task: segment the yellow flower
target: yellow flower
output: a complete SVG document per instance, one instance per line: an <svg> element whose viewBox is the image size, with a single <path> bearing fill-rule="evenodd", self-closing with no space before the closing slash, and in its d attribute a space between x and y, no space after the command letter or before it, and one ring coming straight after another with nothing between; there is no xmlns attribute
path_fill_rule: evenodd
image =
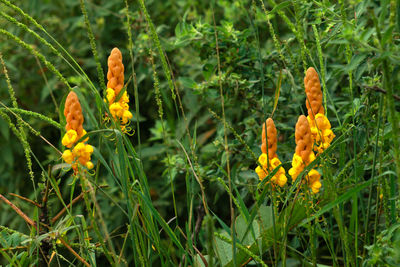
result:
<svg viewBox="0 0 400 267"><path fill-rule="evenodd" d="M281 162L278 158L273 158L273 160L272 158L270 162L271 162L270 166L271 164L271 169L273 170L282 163Z"/></svg>
<svg viewBox="0 0 400 267"><path fill-rule="evenodd" d="M316 159L316 157L314 153L315 152L311 152L308 159L307 165L312 162Z"/></svg>
<svg viewBox="0 0 400 267"><path fill-rule="evenodd" d="M111 113L114 118L117 117L122 117L124 109L123 108L119 102L111 104L109 108Z"/></svg>
<svg viewBox="0 0 400 267"><path fill-rule="evenodd" d="M62 140L62 144L67 147L69 148L78 140L78 136L76 131L71 129L67 131L67 132L64 136Z"/></svg>
<svg viewBox="0 0 400 267"><path fill-rule="evenodd" d="M93 152L93 147L91 145L87 144L86 144L84 148L84 150L82 154L82 156L87 157L85 158L90 158L90 157Z"/></svg>
<svg viewBox="0 0 400 267"><path fill-rule="evenodd" d="M73 153L76 157L80 157L82 155L82 151L83 153L85 149L85 144L81 142L79 142L73 149Z"/></svg>
<svg viewBox="0 0 400 267"><path fill-rule="evenodd" d="M133 116L132 114L129 110L125 110L123 111L122 120L122 124L126 124L130 118L131 119Z"/></svg>
<svg viewBox="0 0 400 267"><path fill-rule="evenodd" d="M317 170L313 169L308 173L308 179L310 184L312 184L317 181L319 181L320 177L321 176Z"/></svg>
<svg viewBox="0 0 400 267"><path fill-rule="evenodd" d="M276 182L280 187L282 187L286 184L287 180L287 179L285 175L286 174L280 174Z"/></svg>
<svg viewBox="0 0 400 267"><path fill-rule="evenodd" d="M319 130L331 129L331 125L327 117L323 114L318 113L315 117L316 124Z"/></svg>
<svg viewBox="0 0 400 267"><path fill-rule="evenodd" d="M258 160L259 162L262 166L267 166L267 154L263 153L259 156Z"/></svg>
<svg viewBox="0 0 400 267"><path fill-rule="evenodd" d="M318 193L322 185L321 185L320 181L317 181L311 184L311 189L314 194Z"/></svg>
<svg viewBox="0 0 400 267"><path fill-rule="evenodd" d="M304 164L302 159L301 156L295 153L293 156L292 163L293 168L297 168L296 169L300 168Z"/></svg>
<svg viewBox="0 0 400 267"><path fill-rule="evenodd" d="M296 179L301 172L302 170L302 168L291 167L293 168L289 169L289 172L288 172L291 177L292 177L293 181L296 180Z"/></svg>
<svg viewBox="0 0 400 267"><path fill-rule="evenodd" d="M314 147L314 151L316 149L318 153L322 153L325 149L329 147L331 143L335 136L331 129L331 125L327 117L320 113L315 116L315 120L311 119L309 115L307 118L310 124L311 133L312 137L316 144L317 145Z"/></svg>
<svg viewBox="0 0 400 267"><path fill-rule="evenodd" d="M66 163L71 164L73 162L74 158L74 157L71 151L69 150L65 150L62 155L62 157Z"/></svg>
<svg viewBox="0 0 400 267"><path fill-rule="evenodd" d="M82 138L83 136L87 134L87 133L83 128L81 136L80 135L78 139ZM83 140L81 141L83 142L87 142L89 139L89 137L88 137Z"/></svg>
<svg viewBox="0 0 400 267"><path fill-rule="evenodd" d="M75 146L73 150L73 154L77 157L79 161L82 165L87 166L87 164L91 159L91 155L93 152L93 147L90 145L80 142ZM90 164L89 165L90 167Z"/></svg>
<svg viewBox="0 0 400 267"><path fill-rule="evenodd" d="M88 169L92 169L94 166L92 162L90 161L89 160L86 164L86 166Z"/></svg>
<svg viewBox="0 0 400 267"><path fill-rule="evenodd" d="M126 91L125 91L121 97L119 101L123 103L129 103L129 97Z"/></svg>
<svg viewBox="0 0 400 267"><path fill-rule="evenodd" d="M113 89L109 88L107 88L106 93L107 94L106 97L108 101L108 102L110 105L114 102L116 95L115 96L115 91Z"/></svg>
<svg viewBox="0 0 400 267"><path fill-rule="evenodd" d="M267 175L267 174L259 165L255 170L260 180L263 180Z"/></svg>
<svg viewBox="0 0 400 267"><path fill-rule="evenodd" d="M332 131L331 129L327 129L325 130L324 130L323 134L325 142L326 142L330 144L333 139L334 139L335 135Z"/></svg>

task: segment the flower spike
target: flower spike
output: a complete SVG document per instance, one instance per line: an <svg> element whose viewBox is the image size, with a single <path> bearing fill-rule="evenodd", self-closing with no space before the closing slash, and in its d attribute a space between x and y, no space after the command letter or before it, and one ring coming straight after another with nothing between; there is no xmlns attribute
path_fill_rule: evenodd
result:
<svg viewBox="0 0 400 267"><path fill-rule="evenodd" d="M318 154L322 153L325 149L329 147L331 142L335 136L331 129L331 125L328 119L325 115L323 106L322 105L322 93L319 78L317 73L314 68L310 67L307 71L304 80L305 90L307 98L306 103L308 111L307 119L310 125L312 139L315 144L314 150Z"/></svg>
<svg viewBox="0 0 400 267"><path fill-rule="evenodd" d="M288 171L293 180L297 179L298 175L302 172L307 165L314 161L316 157L312 149L313 144L310 127L307 119L304 115L300 115L296 124L295 131L296 150L292 160L292 168ZM313 193L318 193L321 186L320 179L320 175L317 170L313 169L306 175L306 180Z"/></svg>
<svg viewBox="0 0 400 267"><path fill-rule="evenodd" d="M124 86L124 66L122 62L122 54L118 48L114 48L111 53L108 59L108 69L107 78L108 80L106 93L104 101L109 104L109 109L111 114L113 118L118 120L120 124L123 131L126 131L126 125L133 116L129 109L129 97L126 91L124 91L121 97L117 100L117 97L120 93Z"/></svg>
<svg viewBox="0 0 400 267"><path fill-rule="evenodd" d="M93 163L89 160L91 160L91 155L93 152L93 146L84 143L90 138L87 138L81 142L74 144L87 133L83 128L84 116L83 118L82 109L79 100L76 94L72 90L67 96L64 110L64 114L66 118L67 123L65 128L67 132L62 139L62 144L68 148L73 148L72 151L68 149L63 152L62 157L66 163L71 164L76 174L78 167L78 162L89 169L93 168Z"/></svg>
<svg viewBox="0 0 400 267"><path fill-rule="evenodd" d="M276 153L277 147L277 131L274 123L272 119L269 117L263 125L262 134L262 145L261 147L262 153L259 158L258 161L260 165L255 170L260 180L263 180L267 175L281 164L281 162L278 157ZM280 167L276 173L271 179L271 182L278 185L282 187L286 184L287 180L284 168Z"/></svg>

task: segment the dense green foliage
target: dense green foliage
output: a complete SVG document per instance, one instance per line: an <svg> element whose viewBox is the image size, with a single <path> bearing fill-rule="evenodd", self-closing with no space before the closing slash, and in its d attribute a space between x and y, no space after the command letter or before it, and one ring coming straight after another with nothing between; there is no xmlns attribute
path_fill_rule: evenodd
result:
<svg viewBox="0 0 400 267"><path fill-rule="evenodd" d="M400 176L400 67L400 4L395 0L299 1L250 0L234 1L164 1L42 0L18 1L0 0L0 206L0 263L9 266L65 265L182 266L391 266L400 266L399 196ZM295 125L299 114L307 115L303 80L307 67L313 67L318 71L324 96L324 106L336 137L330 147L306 168L317 168L322 175L322 188L318 194L312 194L305 184L291 179L288 173L295 148ZM64 148L60 141L65 133L64 101L70 89L78 94L92 146L94 169L76 174L60 157ZM108 107L103 101L107 72L107 57L115 46L123 53L126 89L130 97L130 110L133 115L128 133L124 133L119 126L105 120ZM273 117L278 133L278 153L289 182L282 189L267 182L273 174L260 181L255 171L260 150L262 125L268 117ZM55 218L75 197L74 205Z"/></svg>

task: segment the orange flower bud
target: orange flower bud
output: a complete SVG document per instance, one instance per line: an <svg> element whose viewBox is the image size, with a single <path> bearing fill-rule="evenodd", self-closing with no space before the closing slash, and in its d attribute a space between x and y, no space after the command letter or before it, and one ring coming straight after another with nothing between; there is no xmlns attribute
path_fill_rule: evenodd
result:
<svg viewBox="0 0 400 267"><path fill-rule="evenodd" d="M310 127L307 119L304 115L300 115L298 119L295 130L296 153L296 154L302 157L303 162L308 162L309 157L312 150L313 144Z"/></svg>
<svg viewBox="0 0 400 267"><path fill-rule="evenodd" d="M108 59L108 66L107 81L108 79L107 88L109 88L114 89L115 93L115 95L118 95L121 89L123 88L124 84L124 66L122 62L122 55L119 49L118 48L114 48L111 52L111 53Z"/></svg>
<svg viewBox="0 0 400 267"><path fill-rule="evenodd" d="M267 142L268 144L268 156L270 160L275 157L276 157L277 143L277 131L274 123L272 119L270 118L269 117L263 125L262 132L262 145L261 147L262 153L267 153ZM265 130L265 125L267 126L267 130Z"/></svg>
<svg viewBox="0 0 400 267"><path fill-rule="evenodd" d="M306 101L306 105L308 110L308 114L312 120L313 118L314 120L314 115L318 114L319 113L324 114L324 109L322 105L322 94L319 77L315 69L311 67L306 71L306 75L304 79L305 90L307 98Z"/></svg>
<svg viewBox="0 0 400 267"><path fill-rule="evenodd" d="M64 114L66 118L67 123L66 125L66 129L67 131L71 130L75 130L78 135L79 139L82 135L83 131L82 123L83 125L84 120L80 103L78 98L76 94L72 90L68 95L66 99L64 111Z"/></svg>

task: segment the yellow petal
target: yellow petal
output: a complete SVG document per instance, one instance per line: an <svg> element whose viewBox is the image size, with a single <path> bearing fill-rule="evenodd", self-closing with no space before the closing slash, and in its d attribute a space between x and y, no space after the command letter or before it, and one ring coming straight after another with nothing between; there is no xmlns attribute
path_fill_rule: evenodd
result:
<svg viewBox="0 0 400 267"><path fill-rule="evenodd" d="M282 174L280 175L279 176L277 182L280 187L283 187L285 185L287 181L287 177L283 174Z"/></svg>
<svg viewBox="0 0 400 267"><path fill-rule="evenodd" d="M314 182L311 186L311 189L314 194L319 192L320 189L322 185L321 184L319 181Z"/></svg>
<svg viewBox="0 0 400 267"><path fill-rule="evenodd" d="M258 160L259 162L262 166L267 166L267 154L263 153L259 156Z"/></svg>
<svg viewBox="0 0 400 267"><path fill-rule="evenodd" d="M271 165L272 169L274 169L281 164L281 161L276 157L272 159L271 160Z"/></svg>
<svg viewBox="0 0 400 267"><path fill-rule="evenodd" d="M92 169L94 166L92 162L90 161L89 160L86 164L86 166L88 169Z"/></svg>
<svg viewBox="0 0 400 267"><path fill-rule="evenodd" d="M257 174L258 175L260 180L264 179L267 175L267 174L259 165L255 170Z"/></svg>
<svg viewBox="0 0 400 267"><path fill-rule="evenodd" d="M115 91L113 89L109 88L106 91L107 95L107 99L110 105L114 102L115 98Z"/></svg>
<svg viewBox="0 0 400 267"><path fill-rule="evenodd" d="M74 158L74 157L71 151L69 150L65 150L62 155L63 160L67 163L70 164L73 162Z"/></svg>
<svg viewBox="0 0 400 267"><path fill-rule="evenodd" d="M78 138L77 133L75 130L71 129L67 131L67 132L62 139L62 144L67 147L69 148L76 142Z"/></svg>
<svg viewBox="0 0 400 267"><path fill-rule="evenodd" d="M73 154L77 157L79 157L81 155L85 148L85 145L81 142L80 142L74 147L73 152Z"/></svg>

